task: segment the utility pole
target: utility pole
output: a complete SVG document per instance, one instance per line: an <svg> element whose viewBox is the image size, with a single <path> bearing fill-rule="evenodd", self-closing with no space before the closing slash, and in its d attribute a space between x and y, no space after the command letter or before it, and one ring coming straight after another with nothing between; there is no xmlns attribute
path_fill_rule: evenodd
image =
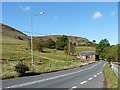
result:
<svg viewBox="0 0 120 90"><path fill-rule="evenodd" d="M68 39L68 57L70 54L70 39Z"/></svg>

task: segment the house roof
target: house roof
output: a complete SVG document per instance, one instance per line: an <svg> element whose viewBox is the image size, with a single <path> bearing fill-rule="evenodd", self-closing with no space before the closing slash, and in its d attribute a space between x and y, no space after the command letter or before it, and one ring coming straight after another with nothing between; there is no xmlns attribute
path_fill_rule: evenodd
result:
<svg viewBox="0 0 120 90"><path fill-rule="evenodd" d="M80 53L81 56L92 55L98 55L94 52L88 51L89 52L84 52Z"/></svg>

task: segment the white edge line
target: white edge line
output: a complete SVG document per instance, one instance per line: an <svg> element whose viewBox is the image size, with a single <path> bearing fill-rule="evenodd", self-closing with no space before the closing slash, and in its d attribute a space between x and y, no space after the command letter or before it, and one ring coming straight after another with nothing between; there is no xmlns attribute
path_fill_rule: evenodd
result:
<svg viewBox="0 0 120 90"><path fill-rule="evenodd" d="M103 67L105 67L105 64L107 63L103 64Z"/></svg>
<svg viewBox="0 0 120 90"><path fill-rule="evenodd" d="M77 86L73 86L72 89L77 88Z"/></svg>

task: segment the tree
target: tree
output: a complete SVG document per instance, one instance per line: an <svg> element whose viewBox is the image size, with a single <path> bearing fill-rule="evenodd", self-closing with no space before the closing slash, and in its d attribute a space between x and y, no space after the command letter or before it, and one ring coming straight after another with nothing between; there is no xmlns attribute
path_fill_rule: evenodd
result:
<svg viewBox="0 0 120 90"><path fill-rule="evenodd" d="M105 47L110 46L110 44L108 40L106 39L102 39L99 43L96 48L96 52L100 55Z"/></svg>
<svg viewBox="0 0 120 90"><path fill-rule="evenodd" d="M37 40L33 40L33 48L34 50L42 52L43 50L43 43L41 41Z"/></svg>
<svg viewBox="0 0 120 90"><path fill-rule="evenodd" d="M60 50L64 50L64 47L67 46L68 42L68 40L67 36L63 35L61 37L60 36L56 42L56 46L55 44L56 49Z"/></svg>
<svg viewBox="0 0 120 90"><path fill-rule="evenodd" d="M110 64L111 60L113 62L120 62L120 56L119 58L120 54L120 49L119 51L120 45L119 44L117 45L113 45L104 47L104 50L103 48L100 54L100 57L107 60Z"/></svg>
<svg viewBox="0 0 120 90"><path fill-rule="evenodd" d="M112 46L108 46L103 49L100 55L101 55L101 58L105 59L109 62L114 61L114 62L118 61L118 56L117 52L118 54L117 49L118 49L117 45L110 45Z"/></svg>
<svg viewBox="0 0 120 90"><path fill-rule="evenodd" d="M26 66L26 65L22 63L18 63L17 65L16 63L15 70L15 71L19 73L21 77L22 76L23 76L27 70L28 72L29 70L28 66Z"/></svg>
<svg viewBox="0 0 120 90"><path fill-rule="evenodd" d="M52 49L56 48L55 47L55 41L51 40L53 39L48 39L45 43L45 47Z"/></svg>

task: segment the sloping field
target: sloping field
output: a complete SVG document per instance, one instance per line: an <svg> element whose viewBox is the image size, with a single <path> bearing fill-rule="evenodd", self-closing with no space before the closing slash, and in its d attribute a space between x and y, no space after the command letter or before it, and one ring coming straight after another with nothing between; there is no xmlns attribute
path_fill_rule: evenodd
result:
<svg viewBox="0 0 120 90"><path fill-rule="evenodd" d="M26 41L15 39L14 38L6 37L3 36L2 41L2 62L1 60L2 68L2 75L1 75L3 79L5 78L9 78L18 77L18 72L17 74L14 70L14 66L18 63L22 61L24 63L30 68L30 71L27 73L31 72L31 54L28 42ZM44 53L42 52L34 51L35 70L36 72L41 73L54 71L64 69L76 67L80 67L79 66L87 64L92 62L94 61L88 61L76 60L74 56L69 56L64 53L64 51L58 51L60 50L44 48ZM96 50L92 47L76 47L76 53L79 53L83 51Z"/></svg>

